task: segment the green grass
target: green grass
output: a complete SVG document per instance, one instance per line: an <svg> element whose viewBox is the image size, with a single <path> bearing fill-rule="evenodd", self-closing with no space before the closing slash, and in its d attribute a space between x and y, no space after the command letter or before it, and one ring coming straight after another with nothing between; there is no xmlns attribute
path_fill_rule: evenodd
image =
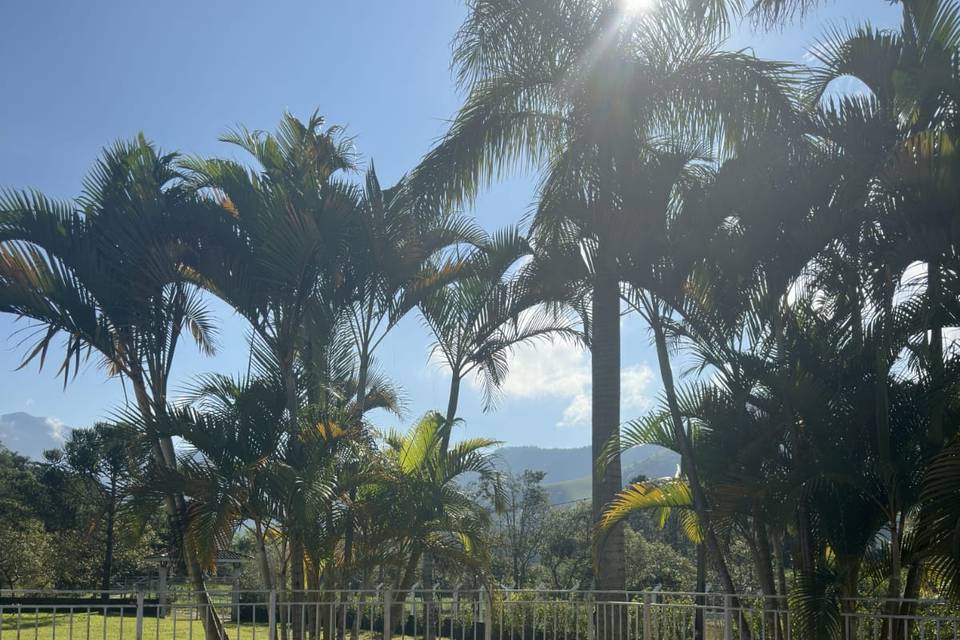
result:
<svg viewBox="0 0 960 640"><path fill-rule="evenodd" d="M0 640L136 640L136 620L134 616L103 615L99 613L89 613L85 612L48 614L23 613L18 622L16 614L0 613ZM181 612L175 622L172 616L158 619L150 617L143 618L143 640L204 640L203 624L198 620L187 620L185 614ZM234 623L224 620L225 629L230 640L269 640L267 623ZM359 640L381 640L381 633L364 630L360 632ZM411 639L410 634L403 636L398 630L394 635L394 640ZM438 635L436 640L449 640L445 635Z"/></svg>
<svg viewBox="0 0 960 640"><path fill-rule="evenodd" d="M3 614L0 623L0 640L134 640L136 636L136 619L132 616L104 616L98 613L70 613L44 614L23 613L19 621L19 633L16 614ZM160 619L145 617L143 621L143 640L204 640L203 628L200 620L189 620L181 613L176 620L171 616ZM235 623L224 621L230 640L268 640L267 624Z"/></svg>

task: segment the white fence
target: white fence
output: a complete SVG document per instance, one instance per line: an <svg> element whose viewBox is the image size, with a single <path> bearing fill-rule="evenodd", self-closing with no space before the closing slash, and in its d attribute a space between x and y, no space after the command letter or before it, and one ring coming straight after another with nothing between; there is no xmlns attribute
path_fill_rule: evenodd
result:
<svg viewBox="0 0 960 640"><path fill-rule="evenodd" d="M793 615L784 599L704 593L559 591L452 589L397 591L379 589L296 593L213 591L210 606L202 606L187 592L112 591L108 592L51 591L0 591L0 640L185 640L204 639L204 623L218 618L229 640L555 640L960 640L960 613L939 601L923 600L894 602L868 599L828 604L817 617Z"/></svg>

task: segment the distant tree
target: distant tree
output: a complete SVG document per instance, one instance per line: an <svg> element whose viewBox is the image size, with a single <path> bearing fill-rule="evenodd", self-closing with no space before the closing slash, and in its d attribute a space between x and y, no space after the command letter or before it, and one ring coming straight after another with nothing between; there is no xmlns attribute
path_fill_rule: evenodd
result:
<svg viewBox="0 0 960 640"><path fill-rule="evenodd" d="M0 588L31 587L47 586L50 553L49 540L42 522L37 516L35 508L44 492L38 477L38 466L25 457L19 455L0 445L0 550Z"/></svg>
<svg viewBox="0 0 960 640"><path fill-rule="evenodd" d="M642 590L660 587L665 590L680 591L689 591L693 588L696 578L696 567L689 557L684 556L670 545L664 542L647 540L643 535L628 526L625 530L626 534L627 588L631 590Z"/></svg>
<svg viewBox="0 0 960 640"><path fill-rule="evenodd" d="M546 473L540 471L525 470L521 475L508 475L503 483L505 502L503 511L496 520L496 526L500 538L504 544L498 551L506 557L513 588L521 588L528 585L531 575L531 571L543 549L543 537L548 524L550 506L547 492L541 484Z"/></svg>
<svg viewBox="0 0 960 640"><path fill-rule="evenodd" d="M37 466L27 458L15 453L0 444L0 522L9 523L27 519L35 514L35 504L42 491L37 475Z"/></svg>
<svg viewBox="0 0 960 640"><path fill-rule="evenodd" d="M103 522L104 536L100 583L101 589L108 590L112 579L116 537L117 511L124 497L124 488L130 476L129 452L133 442L132 433L121 426L98 422L92 429L77 429L72 431L64 446L62 463L95 493L97 500L93 513L94 520Z"/></svg>
<svg viewBox="0 0 960 640"><path fill-rule="evenodd" d="M0 518L0 547L3 551L0 555L0 588L45 588L51 586L50 580L54 555L52 542L41 521L35 518L29 518L25 520L12 520Z"/></svg>
<svg viewBox="0 0 960 640"><path fill-rule="evenodd" d="M565 590L579 588L588 588L592 577L591 548L592 514L590 503L584 501L571 506L565 506L551 509L547 516L543 533L540 565L545 574L544 578L553 588Z"/></svg>

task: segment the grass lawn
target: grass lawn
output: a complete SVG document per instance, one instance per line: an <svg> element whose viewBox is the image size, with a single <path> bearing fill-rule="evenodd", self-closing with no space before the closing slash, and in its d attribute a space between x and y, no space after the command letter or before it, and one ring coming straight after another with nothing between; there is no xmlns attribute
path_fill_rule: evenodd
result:
<svg viewBox="0 0 960 640"><path fill-rule="evenodd" d="M94 640L134 640L136 636L136 619L132 616L121 617L116 615L104 616L99 613L78 612L72 615L68 613L42 614L24 613L20 618L18 627L16 614L3 613L0 619L0 640ZM188 620L182 612L175 620L172 616L160 619L145 617L143 621L143 640L204 640L203 628L200 620ZM237 623L224 622L230 640L268 640L267 623ZM362 632L360 640L374 640L374 635Z"/></svg>
<svg viewBox="0 0 960 640"><path fill-rule="evenodd" d="M136 636L136 619L131 616L124 617L113 615L105 617L98 613L77 612L72 615L66 613L33 615L25 613L21 616L18 629L16 614L3 613L0 617L0 640L106 640L134 640ZM143 621L143 640L204 640L203 627L199 620L186 620L183 614L174 621L173 616L160 619L145 617ZM267 624L233 623L224 621L229 640L268 640ZM381 640L380 632L360 631L359 640ZM399 631L394 634L394 640L399 640L404 637ZM436 640L449 640L444 636L438 635Z"/></svg>
<svg viewBox="0 0 960 640"><path fill-rule="evenodd" d="M0 617L0 640L136 640L136 619L132 616L123 617L116 615L104 616L98 613L75 612L72 616L68 613L46 614L23 613L18 623L16 614L4 612ZM158 619L146 616L143 621L143 640L203 640L204 636L202 624L199 620L187 620L185 614L181 613L176 620L171 616ZM269 640L267 623L232 623L224 621L229 640ZM378 632L360 631L359 640L380 640L382 635ZM403 636L398 630L394 635L394 640L413 637L409 635ZM436 640L448 640L444 635L438 635Z"/></svg>

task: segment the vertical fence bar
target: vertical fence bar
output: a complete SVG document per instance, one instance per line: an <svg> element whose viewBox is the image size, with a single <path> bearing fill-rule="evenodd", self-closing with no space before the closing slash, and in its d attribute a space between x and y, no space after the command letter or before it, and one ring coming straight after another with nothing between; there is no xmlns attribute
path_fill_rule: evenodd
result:
<svg viewBox="0 0 960 640"><path fill-rule="evenodd" d="M268 640L275 640L276 626L276 605L277 597L276 590L270 590L268 598L268 609L267 613L268 625Z"/></svg>
<svg viewBox="0 0 960 640"><path fill-rule="evenodd" d="M144 603L144 593L142 588L138 588L136 596L136 615L135 636L135 640L143 640L143 625Z"/></svg>
<svg viewBox="0 0 960 640"><path fill-rule="evenodd" d="M391 589L387 588L383 590L383 629L382 636L383 640L391 640L393 628L391 619L392 599L392 594Z"/></svg>
<svg viewBox="0 0 960 640"><path fill-rule="evenodd" d="M724 632L724 640L732 640L732 628L733 624L732 613L732 599L730 594L724 594L723 599Z"/></svg>
<svg viewBox="0 0 960 640"><path fill-rule="evenodd" d="M593 605L593 598L592 593L588 593L585 599L586 604L585 611L587 626L587 636L588 640L595 640L596 636L595 623L595 613Z"/></svg>
<svg viewBox="0 0 960 640"><path fill-rule="evenodd" d="M642 603L643 631L643 640L652 640L651 609L651 595L648 593L644 593Z"/></svg>
<svg viewBox="0 0 960 640"><path fill-rule="evenodd" d="M493 592L485 589L480 590L482 612L484 628L484 640L492 640L493 620Z"/></svg>

